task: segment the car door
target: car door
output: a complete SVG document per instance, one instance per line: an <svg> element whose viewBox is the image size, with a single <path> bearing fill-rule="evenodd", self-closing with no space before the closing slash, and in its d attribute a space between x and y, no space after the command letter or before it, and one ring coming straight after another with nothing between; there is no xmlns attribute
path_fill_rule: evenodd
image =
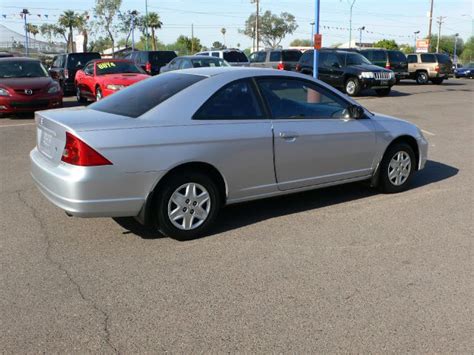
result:
<svg viewBox="0 0 474 355"><path fill-rule="evenodd" d="M274 151L275 169L279 190L286 190L309 186L365 177L369 177L372 173L375 154L375 135L373 122L368 118L354 120L348 116L348 108L350 103L337 94L311 81L297 78L279 77L266 77L258 79L258 85L271 113L274 138Z"/></svg>
<svg viewBox="0 0 474 355"><path fill-rule="evenodd" d="M326 59L326 65L328 69L328 79L327 83L335 87L342 87L344 84L344 71L341 62L335 52L328 52Z"/></svg>
<svg viewBox="0 0 474 355"><path fill-rule="evenodd" d="M83 73L80 84L81 90L84 96L93 97L95 97L95 87L94 62L92 62L87 64L84 68Z"/></svg>

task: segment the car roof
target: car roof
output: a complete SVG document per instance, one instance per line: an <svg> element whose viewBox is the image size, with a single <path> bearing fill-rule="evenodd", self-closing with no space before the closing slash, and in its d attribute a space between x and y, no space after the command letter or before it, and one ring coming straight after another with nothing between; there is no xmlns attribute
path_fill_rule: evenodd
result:
<svg viewBox="0 0 474 355"><path fill-rule="evenodd" d="M203 55L189 55L187 56L180 56L175 58L177 59L181 58L188 59L209 59L222 60L222 58L209 56Z"/></svg>

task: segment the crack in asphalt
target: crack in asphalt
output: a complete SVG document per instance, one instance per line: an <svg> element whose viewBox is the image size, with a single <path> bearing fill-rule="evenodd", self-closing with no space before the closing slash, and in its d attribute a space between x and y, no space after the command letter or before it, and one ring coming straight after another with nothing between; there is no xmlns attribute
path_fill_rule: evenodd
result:
<svg viewBox="0 0 474 355"><path fill-rule="evenodd" d="M107 312L100 308L91 298L87 298L83 292L80 285L76 282L66 268L58 261L54 260L51 256L51 242L44 223L42 219L39 216L35 207L30 204L21 194L22 191L18 190L15 192L18 198L31 212L34 220L36 220L44 237L46 244L45 258L53 265L57 267L57 269L65 274L69 281L76 289L79 295L83 300L91 305L94 310L95 310L103 316L103 328L105 335L104 339L108 346L112 349L114 353L120 353L112 343L110 338L111 336L109 328L109 322L110 318Z"/></svg>

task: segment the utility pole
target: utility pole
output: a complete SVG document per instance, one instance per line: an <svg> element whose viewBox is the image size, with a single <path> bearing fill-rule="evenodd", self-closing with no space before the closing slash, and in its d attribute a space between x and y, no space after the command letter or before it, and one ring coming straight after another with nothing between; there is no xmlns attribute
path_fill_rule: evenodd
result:
<svg viewBox="0 0 474 355"><path fill-rule="evenodd" d="M349 48L351 48L352 34L352 19L353 7L356 1L356 0L348 0L348 1L350 5L350 17L349 26L350 24L349 33Z"/></svg>
<svg viewBox="0 0 474 355"><path fill-rule="evenodd" d="M256 9L255 26L255 35L256 47L256 51L259 51L259 4L260 0L251 0L252 5L254 2L256 5Z"/></svg>
<svg viewBox="0 0 474 355"><path fill-rule="evenodd" d="M311 27L311 42L314 47L314 27L315 23L313 22L310 23Z"/></svg>
<svg viewBox="0 0 474 355"><path fill-rule="evenodd" d="M319 51L316 47L316 46L315 42L313 45L314 49L313 56L313 77L318 80L318 73L319 55ZM315 0L315 22L314 20L315 26L315 34L319 35L319 27L320 7L320 0ZM313 41L314 43L314 38Z"/></svg>
<svg viewBox="0 0 474 355"><path fill-rule="evenodd" d="M420 32L420 30L416 31L414 33L414 48L413 52L416 53L417 43L417 36Z"/></svg>
<svg viewBox="0 0 474 355"><path fill-rule="evenodd" d="M29 55L29 46L28 35L27 16L29 13L28 9L22 9L24 10L20 13L23 15L24 22L25 40L25 53L28 58Z"/></svg>
<svg viewBox="0 0 474 355"><path fill-rule="evenodd" d="M148 0L145 0L145 37L146 35L145 50L147 50L148 52L149 44L148 25Z"/></svg>
<svg viewBox="0 0 474 355"><path fill-rule="evenodd" d="M195 25L191 24L191 54L194 54L194 26Z"/></svg>
<svg viewBox="0 0 474 355"><path fill-rule="evenodd" d="M454 62L455 67L457 70L457 41L459 34L460 33L456 33L454 37L455 37L454 48L453 60Z"/></svg>
<svg viewBox="0 0 474 355"><path fill-rule="evenodd" d="M445 17L447 16L439 16L438 19L437 24L438 22L438 34L436 50L437 54L439 51L439 47L441 32L441 27L443 23L443 19L447 18Z"/></svg>
<svg viewBox="0 0 474 355"><path fill-rule="evenodd" d="M133 10L131 13L132 16L131 21L131 28L132 46L132 52L135 51L135 41L134 37L135 23L135 19L137 15L138 14L136 10Z"/></svg>
<svg viewBox="0 0 474 355"><path fill-rule="evenodd" d="M431 3L429 15L429 22L428 37L427 37L431 44L432 29L432 25L433 13L434 0L431 0ZM428 51L429 53L430 44L428 47Z"/></svg>

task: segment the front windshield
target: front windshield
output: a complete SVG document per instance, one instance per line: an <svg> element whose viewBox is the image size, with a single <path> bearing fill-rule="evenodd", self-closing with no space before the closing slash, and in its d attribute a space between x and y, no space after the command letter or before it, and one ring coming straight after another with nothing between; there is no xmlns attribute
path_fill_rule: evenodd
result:
<svg viewBox="0 0 474 355"><path fill-rule="evenodd" d="M42 64L38 61L20 61L9 60L7 61L0 61L0 78L18 78L41 77L47 77L48 73Z"/></svg>
<svg viewBox="0 0 474 355"><path fill-rule="evenodd" d="M208 57L204 58L192 59L192 63L194 68L199 67L226 67L231 65L227 63L227 62L219 58L211 57Z"/></svg>
<svg viewBox="0 0 474 355"><path fill-rule="evenodd" d="M345 53L341 55L345 58L344 63L345 61L346 65L364 65L362 64L368 65L372 64L370 61L363 56L357 53Z"/></svg>
<svg viewBox="0 0 474 355"><path fill-rule="evenodd" d="M104 61L96 64L96 75L118 74L121 73L133 73L140 74L145 73L138 68L135 64L131 62L119 61Z"/></svg>

